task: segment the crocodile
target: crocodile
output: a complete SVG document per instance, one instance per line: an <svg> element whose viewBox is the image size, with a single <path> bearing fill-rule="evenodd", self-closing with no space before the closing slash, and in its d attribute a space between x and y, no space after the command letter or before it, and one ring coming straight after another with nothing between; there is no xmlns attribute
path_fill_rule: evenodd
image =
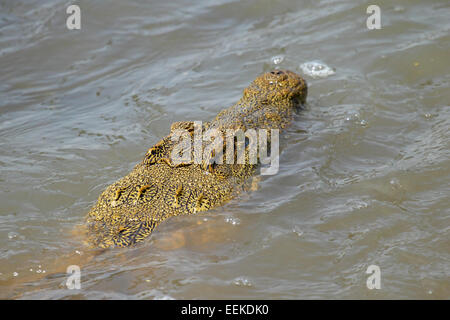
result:
<svg viewBox="0 0 450 320"><path fill-rule="evenodd" d="M214 128L223 134L226 130L271 129L284 129L291 123L295 112L306 102L307 90L307 83L300 75L288 70L276 70L260 75L243 91L243 95L236 104L220 112L212 121L201 124L193 121L183 121L172 123L171 133L149 149L141 162L137 164L130 173L109 186L100 196L86 217L87 235L87 242L94 247L126 247L142 241L147 238L158 225L167 219L174 216L194 214L220 206L234 198L248 186L249 179L256 175L257 168L262 166L259 156L256 161L250 161L248 139L244 143L245 150L243 161L236 161L235 155L226 153L222 162L218 161L214 149L198 163L189 159L179 162L173 162L174 151L178 144L174 138L174 132L187 132L192 138L197 129L201 132ZM194 150L190 155L195 156L199 152ZM200 147L205 148L203 140ZM224 147L228 144L225 140Z"/></svg>

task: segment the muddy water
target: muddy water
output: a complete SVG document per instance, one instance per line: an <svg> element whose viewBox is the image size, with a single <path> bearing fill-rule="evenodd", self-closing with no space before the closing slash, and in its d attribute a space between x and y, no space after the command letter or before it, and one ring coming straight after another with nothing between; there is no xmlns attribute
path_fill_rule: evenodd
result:
<svg viewBox="0 0 450 320"><path fill-rule="evenodd" d="M368 30L366 25L368 1L246 1L220 0L190 3L183 1L77 1L81 8L81 31L66 29L66 1L0 1L0 298L64 299L243 298L346 298L450 298L450 185L450 54L450 6L448 1L376 1L381 9L381 30ZM195 216L175 218L160 226L149 241L133 248L98 251L88 250L74 231L104 188L131 170L151 145L167 134L171 123L178 120L209 120L222 109L236 102L245 86L259 74L277 67L290 69L304 75L310 87L307 107L282 138L280 168L277 175L263 177L257 190L224 207ZM64 273L54 273L75 262L81 266L81 290L68 290ZM330 67L334 74L316 78L304 73L301 64L318 61ZM366 269L377 264L381 273L381 289L368 290Z"/></svg>

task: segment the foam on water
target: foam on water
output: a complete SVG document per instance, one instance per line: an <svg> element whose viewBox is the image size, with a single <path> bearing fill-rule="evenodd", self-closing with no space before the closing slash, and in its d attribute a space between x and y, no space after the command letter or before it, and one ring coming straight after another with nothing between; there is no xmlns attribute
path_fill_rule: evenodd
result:
<svg viewBox="0 0 450 320"><path fill-rule="evenodd" d="M319 61L312 61L310 62L306 62L301 64L300 67L303 73L311 77L316 78L325 78L335 74L335 71L330 67L323 63Z"/></svg>

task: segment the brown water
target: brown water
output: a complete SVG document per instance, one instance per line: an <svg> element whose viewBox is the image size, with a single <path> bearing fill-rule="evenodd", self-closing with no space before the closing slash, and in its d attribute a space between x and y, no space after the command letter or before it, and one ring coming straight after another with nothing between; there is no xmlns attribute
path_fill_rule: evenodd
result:
<svg viewBox="0 0 450 320"><path fill-rule="evenodd" d="M66 29L66 1L10 1L0 1L0 297L44 299L97 298L142 299L165 298L258 298L262 299L345 298L450 298L450 132L450 5L448 1L375 1L381 8L382 30L366 29L366 8L372 1L223 0L201 1L77 1L81 8L81 31ZM84 216L104 188L131 170L151 145L167 134L171 123L178 120L210 120L217 112L237 101L243 89L259 74L278 66L301 73L300 64L318 59L335 70L335 74L321 79L305 75L310 87L307 108L283 137L279 174L262 178L258 190L222 208L196 216L174 218L161 225L148 241L135 247L98 252L86 249L72 230L83 223ZM72 256L80 256L81 290L67 290L65 274L53 274L54 263L65 268ZM368 265L381 267L381 289L369 290L366 285ZM275 65L272 58L282 56L282 62Z"/></svg>

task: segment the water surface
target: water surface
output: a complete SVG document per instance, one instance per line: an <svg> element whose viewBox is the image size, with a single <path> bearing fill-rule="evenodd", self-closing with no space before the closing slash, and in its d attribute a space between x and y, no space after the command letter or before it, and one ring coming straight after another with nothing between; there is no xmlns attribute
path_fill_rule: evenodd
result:
<svg viewBox="0 0 450 320"><path fill-rule="evenodd" d="M82 14L81 31L66 29L66 1L0 1L0 298L63 299L159 299L164 298L187 299L298 299L321 298L449 299L450 295L450 212L449 208L450 174L450 57L450 6L448 1L377 1L382 13L382 30L368 30L366 25L368 1L227 0L201 1L78 1ZM222 109L232 105L255 76L275 68L286 68L302 74L301 64L318 60L332 68L335 74L321 78L304 75L309 85L308 105L283 137L279 174L261 178L259 189L222 208L195 216L174 218L161 225L148 241L132 248L89 251L73 230L82 225L85 215L106 186L128 173L154 143L167 134L173 120L210 120ZM82 290L67 290L65 274L54 274L55 265L66 267L74 261L82 267ZM368 290L366 270L370 264L381 268L381 290Z"/></svg>

